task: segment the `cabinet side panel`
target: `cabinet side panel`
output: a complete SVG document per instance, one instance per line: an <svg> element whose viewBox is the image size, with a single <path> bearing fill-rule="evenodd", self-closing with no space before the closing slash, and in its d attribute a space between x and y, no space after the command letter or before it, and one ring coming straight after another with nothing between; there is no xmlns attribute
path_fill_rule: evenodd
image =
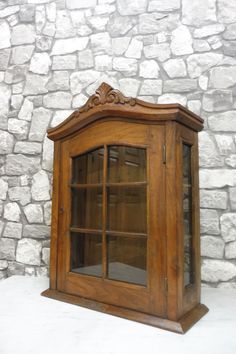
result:
<svg viewBox="0 0 236 354"><path fill-rule="evenodd" d="M167 248L167 315L169 319L176 320L178 317L178 309L179 299L181 295L178 291L181 274L179 264L180 263L178 251L178 231L177 227L178 223L177 216L177 210L178 206L177 199L177 193L178 185L177 181L176 146L176 123L170 123L166 125L166 226Z"/></svg>
<svg viewBox="0 0 236 354"><path fill-rule="evenodd" d="M188 312L200 303L200 254L199 211L199 191L198 168L198 144L197 133L183 126L179 125L177 129L177 140L176 144L177 158L177 183L180 187L179 192L177 195L178 207L177 209L178 213L178 232L179 236L178 247L180 273L181 273L178 286L179 290L178 305L179 312L178 315L181 316ZM183 197L184 193L183 186L183 145L191 147L190 175L191 177L190 185L191 183L191 192L190 207L191 215L190 220L191 226L190 225L191 243L189 251L192 254L189 254L189 262L192 262L190 270L191 272L191 278L187 283L185 277L185 258L186 254L185 243L186 231L184 227L184 214Z"/></svg>
<svg viewBox="0 0 236 354"><path fill-rule="evenodd" d="M51 232L50 255L50 289L57 289L57 256L58 234L58 216L59 184L59 180L60 158L60 142L54 142L54 147L53 178L53 184L52 203L52 207L51 228Z"/></svg>

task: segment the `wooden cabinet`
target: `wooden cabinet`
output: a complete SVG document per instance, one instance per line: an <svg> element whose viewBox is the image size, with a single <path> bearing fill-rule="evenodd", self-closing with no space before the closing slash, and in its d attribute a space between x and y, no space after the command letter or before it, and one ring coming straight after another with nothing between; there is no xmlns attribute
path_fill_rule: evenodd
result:
<svg viewBox="0 0 236 354"><path fill-rule="evenodd" d="M54 177L51 246L50 289L46 290L43 295L123 317L180 333L184 333L188 329L208 311L200 302L199 206L198 185L198 152L197 133L203 126L202 119L178 104L158 105L147 103L137 99L124 97L120 92L103 83L84 105L58 126L48 131L48 137L54 141Z"/></svg>

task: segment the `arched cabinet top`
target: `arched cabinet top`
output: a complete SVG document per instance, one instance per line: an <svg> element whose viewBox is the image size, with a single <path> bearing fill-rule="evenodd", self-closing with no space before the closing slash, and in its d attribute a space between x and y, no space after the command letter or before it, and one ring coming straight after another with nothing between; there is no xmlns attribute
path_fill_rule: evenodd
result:
<svg viewBox="0 0 236 354"><path fill-rule="evenodd" d="M87 101L83 106L76 110L63 122L57 126L48 130L48 138L55 141L69 136L87 127L91 124L103 120L120 120L137 122L147 124L156 124L171 121L175 121L188 127L195 131L200 131L203 127L203 119L179 104L155 104L146 102L136 98L126 97L118 90L113 88L106 83L102 83L93 95L89 97Z"/></svg>

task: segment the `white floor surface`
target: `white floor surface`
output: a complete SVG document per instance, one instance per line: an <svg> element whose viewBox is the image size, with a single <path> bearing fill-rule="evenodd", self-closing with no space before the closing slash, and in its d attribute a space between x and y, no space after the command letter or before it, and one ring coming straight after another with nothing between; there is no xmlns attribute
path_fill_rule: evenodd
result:
<svg viewBox="0 0 236 354"><path fill-rule="evenodd" d="M211 311L184 335L176 334L131 321L68 304L40 296L41 292L48 288L48 278L35 278L15 276L0 282L0 354L236 354L236 290L222 289L213 289L203 288L202 293L202 301Z"/></svg>

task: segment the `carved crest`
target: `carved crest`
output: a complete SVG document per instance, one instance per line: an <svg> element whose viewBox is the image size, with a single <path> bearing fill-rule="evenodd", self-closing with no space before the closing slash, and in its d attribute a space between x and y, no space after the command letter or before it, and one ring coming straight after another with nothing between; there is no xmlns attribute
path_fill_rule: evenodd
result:
<svg viewBox="0 0 236 354"><path fill-rule="evenodd" d="M118 90L114 89L109 85L107 83L103 82L96 91L81 108L79 108L77 112L81 113L86 112L92 108L99 105L110 104L108 103L119 104L127 104L131 106L133 106L137 103L135 99L130 97L126 97Z"/></svg>

